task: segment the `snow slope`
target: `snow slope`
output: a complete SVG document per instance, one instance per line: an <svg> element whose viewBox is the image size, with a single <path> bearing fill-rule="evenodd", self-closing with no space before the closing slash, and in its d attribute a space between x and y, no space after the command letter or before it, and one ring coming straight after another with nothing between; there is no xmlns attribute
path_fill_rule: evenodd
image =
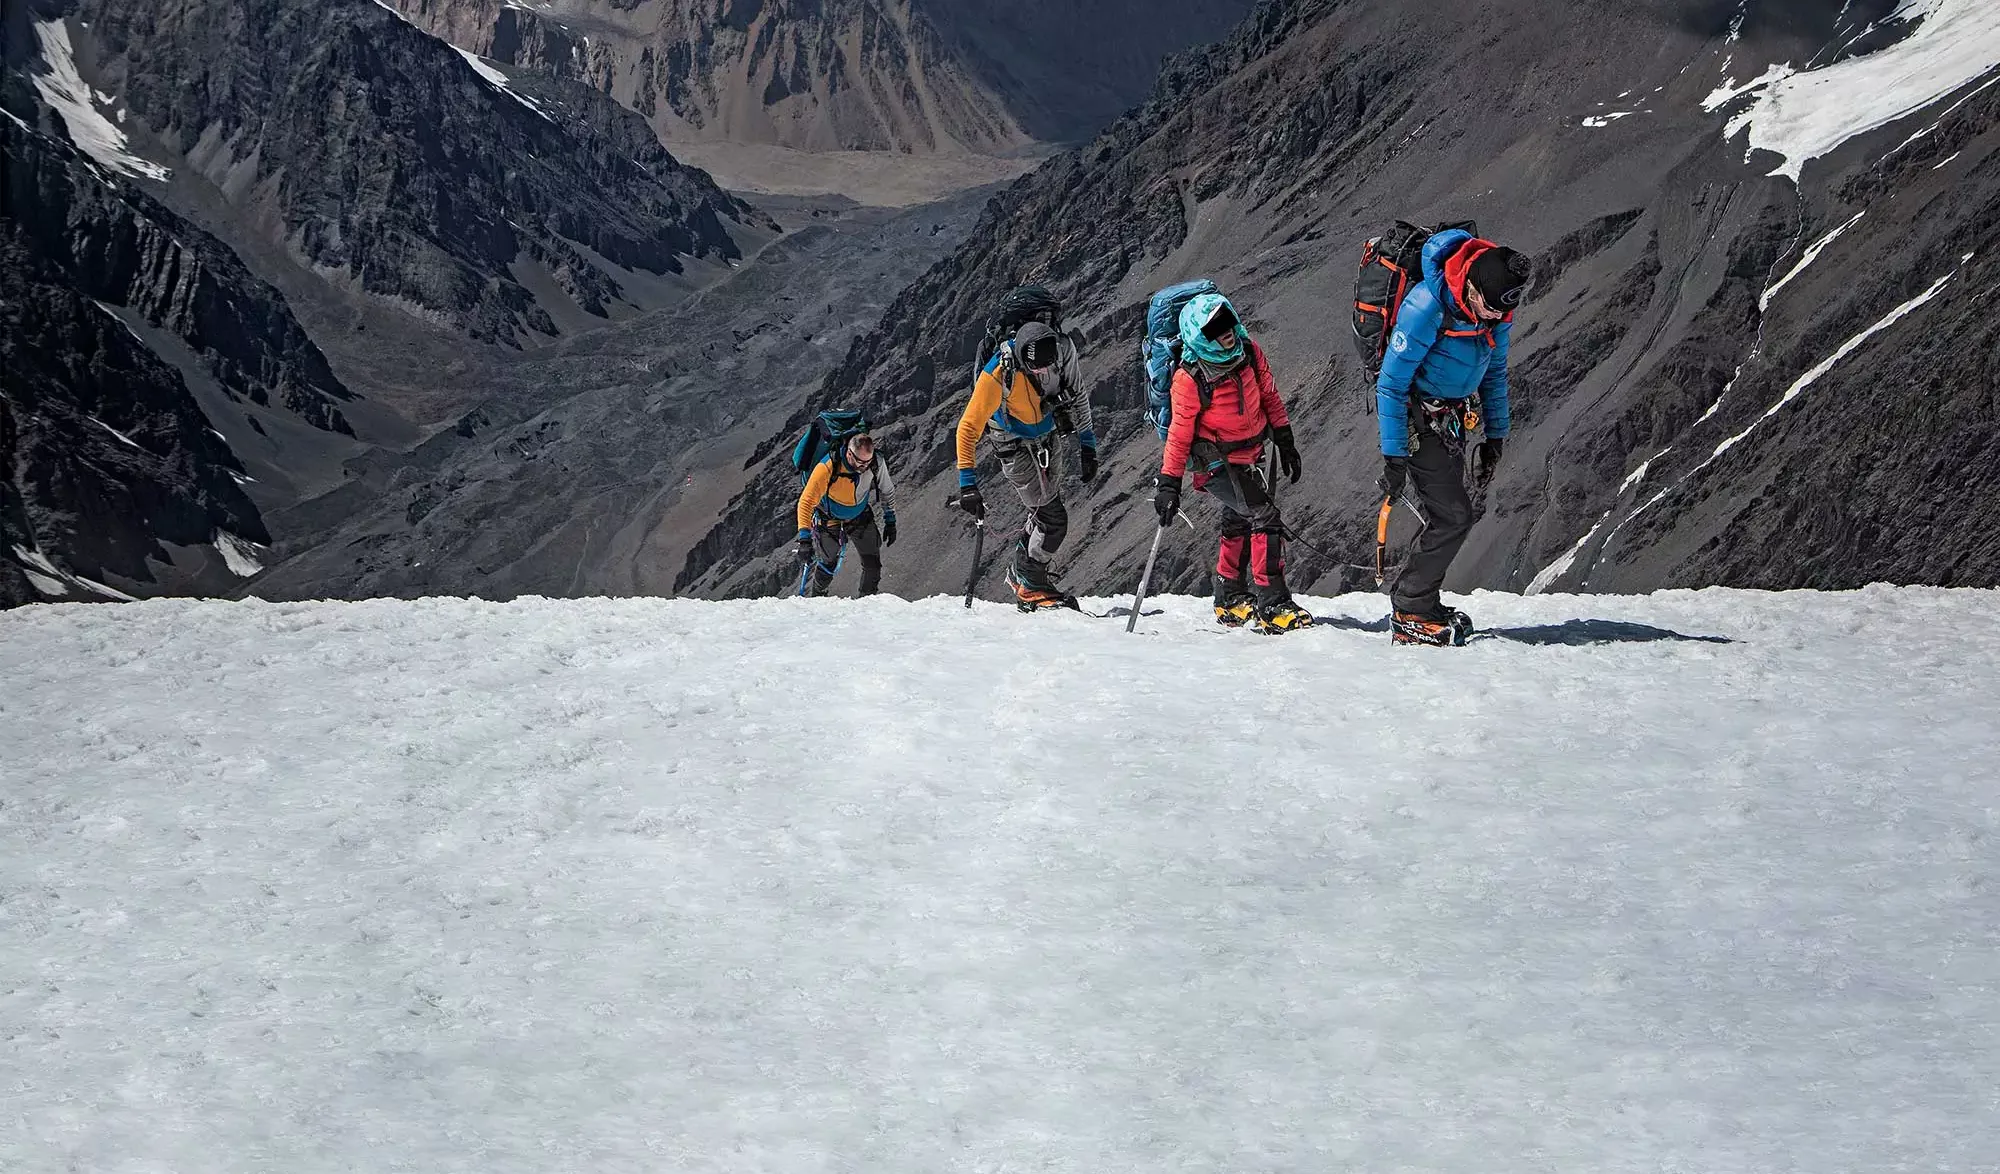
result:
<svg viewBox="0 0 2000 1174"><path fill-rule="evenodd" d="M1840 595L1674 592L1647 598L1474 596L1467 606L1500 633L1457 651L1391 648L1378 596L1319 601L1330 627L1277 640L1213 630L1201 601L1169 598L1128 637L1122 622L938 601L190 603L33 606L0 618L0 1169L11 1171L1495 1171L1992 1171L2000 1146L2000 726L2000 593L1878 589Z"/></svg>
<svg viewBox="0 0 2000 1174"><path fill-rule="evenodd" d="M77 67L67 22L61 18L34 21L33 28L40 48L42 68L32 74L37 91L59 114L74 145L93 160L112 171L162 181L169 177L170 170L133 154L126 132L104 115L101 108L114 104L110 96L97 92L82 79Z"/></svg>
<svg viewBox="0 0 2000 1174"><path fill-rule="evenodd" d="M1786 176L1797 182L1808 161L1832 152L1849 139L1904 117L2000 69L2000 6L1993 0L1910 0L1893 12L1891 20L1921 22L1904 40L1878 52L1850 58L1822 68L1795 71L1788 65L1774 66L1759 78L1741 84L1726 80L1704 101L1704 109L1718 110L1748 93L1754 100L1729 120L1724 133L1731 139L1747 127L1749 148L1770 150L1785 158L1770 174Z"/></svg>

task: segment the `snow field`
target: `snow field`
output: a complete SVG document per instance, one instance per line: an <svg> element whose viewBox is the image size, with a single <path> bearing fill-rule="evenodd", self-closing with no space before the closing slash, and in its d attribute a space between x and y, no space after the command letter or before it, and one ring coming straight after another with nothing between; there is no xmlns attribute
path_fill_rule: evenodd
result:
<svg viewBox="0 0 2000 1174"><path fill-rule="evenodd" d="M1739 84L1726 79L1703 103L1704 109L1717 111L1747 93L1754 99L1728 121L1724 136L1731 139L1748 128L1748 150L1767 149L1784 157L1769 174L1798 180L1808 161L1829 154L1851 138L1894 122L2000 69L2000 11L1993 0L1910 0L1892 13L1891 20L1922 22L1902 40L1888 48L1819 68L1795 71L1788 64L1774 66L1759 78Z"/></svg>
<svg viewBox="0 0 2000 1174"><path fill-rule="evenodd" d="M1474 595L1465 606L1499 635L1457 651L1391 647L1379 596L1312 601L1330 627L1274 639L1213 629L1203 600L1164 598L1131 637L1118 621L941 600L210 603L33 606L0 618L0 1170L560 1171L1991 1171L2000 1143L1998 592L1874 589L1835 595L1676 591L1646 598Z"/></svg>

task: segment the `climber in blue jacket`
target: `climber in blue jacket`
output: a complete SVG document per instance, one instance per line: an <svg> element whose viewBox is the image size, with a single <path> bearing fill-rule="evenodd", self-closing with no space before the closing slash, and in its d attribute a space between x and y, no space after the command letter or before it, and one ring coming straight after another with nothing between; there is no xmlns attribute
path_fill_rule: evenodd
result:
<svg viewBox="0 0 2000 1174"><path fill-rule="evenodd" d="M1461 645L1472 628L1468 616L1442 603L1440 591L1449 567L1471 529L1474 507L1463 483L1467 433L1484 428L1473 458L1475 477L1482 486L1491 478L1502 456L1511 421L1507 370L1513 314L1526 293L1533 266L1526 255L1458 229L1433 235L1423 249L1424 279L1402 299L1377 382L1384 492L1394 499L1413 499L1426 521L1424 529L1392 588L1394 640L1398 643Z"/></svg>

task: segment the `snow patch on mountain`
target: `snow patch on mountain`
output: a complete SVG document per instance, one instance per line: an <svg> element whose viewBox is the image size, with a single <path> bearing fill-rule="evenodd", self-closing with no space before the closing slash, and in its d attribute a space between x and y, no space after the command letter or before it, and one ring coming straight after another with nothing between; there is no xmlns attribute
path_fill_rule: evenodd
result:
<svg viewBox="0 0 2000 1174"><path fill-rule="evenodd" d="M1654 462L1663 458L1673 450L1669 445L1641 463L1625 477L1617 489L1613 505L1604 511L1590 529L1560 556L1534 576L1525 590L1525 595L1536 596L1550 590L1573 568L1577 560L1611 521L1626 493L1643 483Z"/></svg>
<svg viewBox="0 0 2000 1174"><path fill-rule="evenodd" d="M506 74L478 55L453 45L453 49L484 80L546 120L553 122L553 118L541 108L540 104L513 89L510 80Z"/></svg>
<svg viewBox="0 0 2000 1174"><path fill-rule="evenodd" d="M1765 311L1778 293L1815 261L1821 253L1865 215L1865 211L1856 213L1851 219L1836 227L1811 244L1792 267L1774 283L1768 286L1759 297L1759 312Z"/></svg>
<svg viewBox="0 0 2000 1174"><path fill-rule="evenodd" d="M74 589L86 595L95 594L103 599L121 602L136 602L136 597L92 579L63 570L37 549L16 544L11 546L11 551L32 586L46 596L66 596Z"/></svg>
<svg viewBox="0 0 2000 1174"><path fill-rule="evenodd" d="M1711 113L1718 111L1739 97L1756 92L1768 86L1791 76L1796 72L1787 62L1770 66L1765 73L1753 79L1740 83L1733 83L1727 78L1703 100L1702 109Z"/></svg>
<svg viewBox="0 0 2000 1174"><path fill-rule="evenodd" d="M1524 591L1527 596L1536 596L1545 592L1573 567L1578 557L1599 532L1614 511L1606 510L1591 528L1560 556L1536 575Z"/></svg>
<svg viewBox="0 0 2000 1174"><path fill-rule="evenodd" d="M139 445L123 433L94 416L90 416L89 420L103 429L124 445L143 451L143 447Z"/></svg>
<svg viewBox="0 0 2000 1174"><path fill-rule="evenodd" d="M260 573L264 569L257 556L256 545L227 532L218 530L215 535L213 545L223 559L230 572L240 577L251 577Z"/></svg>
<svg viewBox="0 0 2000 1174"><path fill-rule="evenodd" d="M60 579L50 577L37 571L23 568L23 573L33 588L44 596L57 597L67 595L69 590L68 585Z"/></svg>
<svg viewBox="0 0 2000 1174"><path fill-rule="evenodd" d="M1846 341L1831 355L1805 372L1786 389L1781 398L1741 432L1724 440L1715 447L1711 459L1719 457L1744 439L1764 421L1775 415L1786 405L1802 394L1840 362L1879 333L1891 327L1938 296L1960 271L1955 269L1940 278L1924 292L1898 306L1872 325ZM1968 253L1961 261L1961 265L1973 256Z"/></svg>
<svg viewBox="0 0 2000 1174"><path fill-rule="evenodd" d="M1725 136L1732 138L1747 130L1749 149L1773 151L1784 158L1769 174L1797 180L1808 161L1830 153L1848 140L1913 113L2000 68L2000 17L1992 0L1910 0L1890 20L1921 22L1908 36L1887 48L1820 68L1795 71L1788 65L1774 65L1760 78L1739 85L1726 81L1704 101L1703 108L1714 112L1748 94L1752 100L1726 123Z"/></svg>
<svg viewBox="0 0 2000 1174"><path fill-rule="evenodd" d="M1986 80L1963 95L1929 124L1913 133L1884 156L1885 160L1921 140L1936 132L1946 119L1973 98L2000 81L2000 74Z"/></svg>
<svg viewBox="0 0 2000 1174"><path fill-rule="evenodd" d="M104 167L125 175L165 181L171 170L133 154L127 134L103 114L101 107L114 105L114 98L94 90L83 80L77 66L66 19L58 18L33 22L33 28L39 43L44 70L31 74L37 91L61 118L72 142L83 154Z"/></svg>

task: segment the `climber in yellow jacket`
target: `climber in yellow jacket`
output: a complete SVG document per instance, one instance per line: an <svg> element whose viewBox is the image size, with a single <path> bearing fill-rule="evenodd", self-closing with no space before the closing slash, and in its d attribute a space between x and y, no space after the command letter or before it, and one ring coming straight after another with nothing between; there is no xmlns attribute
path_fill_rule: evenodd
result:
<svg viewBox="0 0 2000 1174"><path fill-rule="evenodd" d="M797 503L796 555L801 565L800 595L823 596L839 569L846 544L851 541L861 558L860 596L878 593L882 569L881 548L894 545L897 535L893 480L885 462L877 458L874 439L863 431L830 448L807 475ZM874 508L879 504L883 517L878 528Z"/></svg>
<svg viewBox="0 0 2000 1174"><path fill-rule="evenodd" d="M1041 321L1028 321L1000 346L978 376L955 435L960 488L955 502L970 515L983 520L986 507L977 483L977 444L991 431L1004 475L1030 513L1005 579L1024 608L1075 606L1074 598L1058 587L1048 563L1065 538L1069 520L1060 492L1062 465L1056 439L1073 430L1078 438L1080 475L1087 484L1097 473L1097 446L1088 394L1083 386L1074 343Z"/></svg>

